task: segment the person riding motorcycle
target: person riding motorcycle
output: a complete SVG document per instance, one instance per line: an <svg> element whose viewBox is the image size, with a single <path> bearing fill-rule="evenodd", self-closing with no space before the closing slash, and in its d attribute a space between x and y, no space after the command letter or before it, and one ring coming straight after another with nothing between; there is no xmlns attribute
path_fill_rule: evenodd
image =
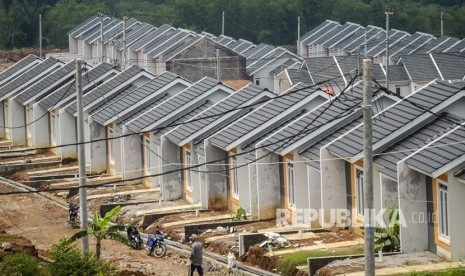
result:
<svg viewBox="0 0 465 276"><path fill-rule="evenodd" d="M71 221L73 217L77 218L78 212L79 207L76 205L72 203L69 203L69 209L68 207L69 215L69 221Z"/></svg>

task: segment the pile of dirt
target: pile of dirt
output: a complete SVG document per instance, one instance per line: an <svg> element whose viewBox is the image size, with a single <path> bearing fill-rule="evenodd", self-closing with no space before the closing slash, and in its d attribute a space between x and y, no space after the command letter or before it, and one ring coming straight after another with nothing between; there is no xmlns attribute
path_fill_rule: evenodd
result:
<svg viewBox="0 0 465 276"><path fill-rule="evenodd" d="M31 242L31 241L23 237L8 234L5 230L0 228L0 246L3 244L11 244L12 247L11 250L0 250L0 262L5 256L16 253L22 252L28 255L38 258L38 252L35 246Z"/></svg>

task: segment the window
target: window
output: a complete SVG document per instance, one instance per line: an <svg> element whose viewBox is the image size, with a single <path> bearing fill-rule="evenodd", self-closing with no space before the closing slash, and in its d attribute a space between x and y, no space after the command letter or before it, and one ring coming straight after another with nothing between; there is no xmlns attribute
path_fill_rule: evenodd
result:
<svg viewBox="0 0 465 276"><path fill-rule="evenodd" d="M232 185L233 195L236 197L240 196L239 195L238 176L237 160L236 156L232 156L234 157L231 157L232 167Z"/></svg>
<svg viewBox="0 0 465 276"><path fill-rule="evenodd" d="M145 139L145 170L147 174L150 174L151 163L150 152L151 152L150 145L150 141L149 139Z"/></svg>
<svg viewBox="0 0 465 276"><path fill-rule="evenodd" d="M363 170L356 168L356 204L357 214L360 218L364 216L364 179Z"/></svg>
<svg viewBox="0 0 465 276"><path fill-rule="evenodd" d="M295 188L294 175L294 171L293 164L288 162L287 164L287 168L288 194L288 199L289 207L295 207L296 203L295 196Z"/></svg>
<svg viewBox="0 0 465 276"><path fill-rule="evenodd" d="M449 210L448 201L448 193L447 186L443 184L439 183L438 184L438 207L439 221L438 219L439 227L439 233L440 237L444 238L448 240L449 240L449 213L448 208Z"/></svg>
<svg viewBox="0 0 465 276"><path fill-rule="evenodd" d="M401 90L401 88L400 87L396 87L396 95L399 96L400 96Z"/></svg>
<svg viewBox="0 0 465 276"><path fill-rule="evenodd" d="M114 133L112 128L110 128L109 131L109 138L110 138L109 142L110 152L110 162L114 164L115 162L114 155L115 157L114 146L114 139L111 139L114 137Z"/></svg>
<svg viewBox="0 0 465 276"><path fill-rule="evenodd" d="M185 170L186 181L186 185L189 190L192 190L191 175L191 171L189 170ZM191 152L188 150L186 150L185 153L185 166L187 167L191 166Z"/></svg>
<svg viewBox="0 0 465 276"><path fill-rule="evenodd" d="M260 78L255 78L255 84L259 86L260 84Z"/></svg>

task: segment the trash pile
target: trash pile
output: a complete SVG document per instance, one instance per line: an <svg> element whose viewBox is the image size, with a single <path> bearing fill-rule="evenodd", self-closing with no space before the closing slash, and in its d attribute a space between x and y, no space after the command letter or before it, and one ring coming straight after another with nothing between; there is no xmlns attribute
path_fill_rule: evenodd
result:
<svg viewBox="0 0 465 276"><path fill-rule="evenodd" d="M279 234L277 233L272 232L268 232L263 235L269 239L262 242L260 245L261 248L269 250L283 248L289 247L291 244L288 240Z"/></svg>

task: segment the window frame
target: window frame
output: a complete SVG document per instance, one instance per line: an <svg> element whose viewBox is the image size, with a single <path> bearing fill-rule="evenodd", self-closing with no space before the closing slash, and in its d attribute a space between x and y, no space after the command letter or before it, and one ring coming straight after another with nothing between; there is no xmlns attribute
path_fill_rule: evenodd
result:
<svg viewBox="0 0 465 276"><path fill-rule="evenodd" d="M287 178L287 197L288 207L291 208L295 208L296 206L295 184L295 173L294 164L288 161L286 162Z"/></svg>
<svg viewBox="0 0 465 276"><path fill-rule="evenodd" d="M232 156L231 158L232 172L232 193L234 198L238 199L239 198L239 194L238 175L237 158L236 156Z"/></svg>
<svg viewBox="0 0 465 276"><path fill-rule="evenodd" d="M149 138L147 137L146 136L144 144L145 152L145 171L147 175L150 174L151 170L151 159L150 155L151 149L150 150L151 143Z"/></svg>
<svg viewBox="0 0 465 276"><path fill-rule="evenodd" d="M365 207L364 196L364 184L365 186L364 179L364 171L361 167L355 166L355 190L356 196L355 194L356 205L355 203L357 217L362 218L364 218L364 211Z"/></svg>
<svg viewBox="0 0 465 276"><path fill-rule="evenodd" d="M108 135L110 139L109 140L109 148L110 146L109 155L109 159L110 163L114 165L115 163L115 148L114 139L112 139L114 136L114 132L113 127L109 127L108 131Z"/></svg>
<svg viewBox="0 0 465 276"><path fill-rule="evenodd" d="M437 214L438 214L437 218L438 228L437 226L438 232L438 237L442 242L449 243L450 241L450 207L448 193L448 188L447 183L439 180L437 182ZM444 220L443 216L445 213L446 219L446 223L447 224L443 225L443 220ZM446 231L443 230L445 225ZM443 209L445 205L445 210ZM445 202L442 200L445 199Z"/></svg>
<svg viewBox="0 0 465 276"><path fill-rule="evenodd" d="M185 170L185 174L186 180L185 178L186 184L186 188L190 191L192 191L192 186L191 179L192 181L191 171L188 169ZM187 168L191 165L192 161L192 157L191 152L189 149L185 149L184 153L185 157L185 167Z"/></svg>

